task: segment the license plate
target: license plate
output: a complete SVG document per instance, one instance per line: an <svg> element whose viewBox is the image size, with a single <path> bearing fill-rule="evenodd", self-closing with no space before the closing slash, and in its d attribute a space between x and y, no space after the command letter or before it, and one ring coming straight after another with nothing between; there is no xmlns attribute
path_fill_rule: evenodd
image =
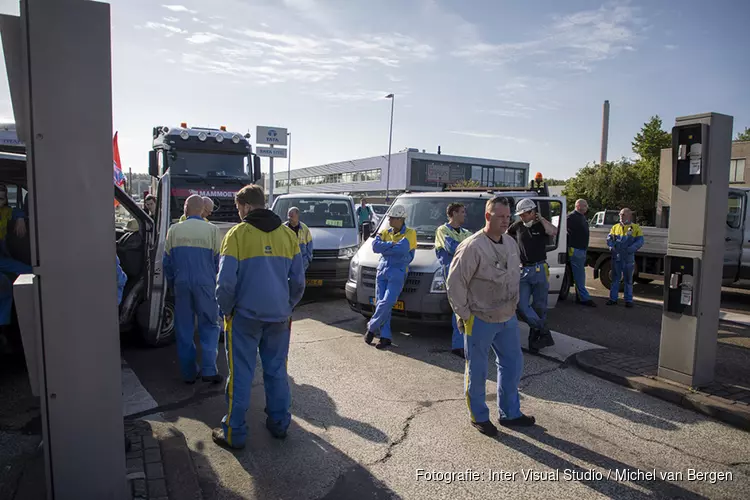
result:
<svg viewBox="0 0 750 500"><path fill-rule="evenodd" d="M399 300L393 305L393 310L404 311L405 309L405 304L403 301ZM377 302L375 298L376 297L370 297L370 301L371 305L375 306Z"/></svg>
<svg viewBox="0 0 750 500"><path fill-rule="evenodd" d="M318 287L323 285L323 280L321 279L309 279L307 280L306 281L306 286Z"/></svg>

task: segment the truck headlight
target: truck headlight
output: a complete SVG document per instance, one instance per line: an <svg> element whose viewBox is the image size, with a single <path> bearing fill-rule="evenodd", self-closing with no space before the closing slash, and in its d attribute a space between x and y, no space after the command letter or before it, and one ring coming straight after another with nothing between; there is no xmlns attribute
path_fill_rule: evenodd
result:
<svg viewBox="0 0 750 500"><path fill-rule="evenodd" d="M349 259L353 258L358 248L355 244L355 246L348 247L340 249L339 252L338 257L342 259Z"/></svg>
<svg viewBox="0 0 750 500"><path fill-rule="evenodd" d="M430 293L446 293L447 291L446 281L443 275L442 269L438 269L435 273L431 284Z"/></svg>
<svg viewBox="0 0 750 500"><path fill-rule="evenodd" d="M349 280L356 283L358 279L359 264L359 260L355 253L355 255L351 261L349 271Z"/></svg>

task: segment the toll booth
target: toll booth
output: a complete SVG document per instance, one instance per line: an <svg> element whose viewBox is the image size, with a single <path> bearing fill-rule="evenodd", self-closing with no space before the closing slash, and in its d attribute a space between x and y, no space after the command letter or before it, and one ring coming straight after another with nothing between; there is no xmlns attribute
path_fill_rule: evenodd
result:
<svg viewBox="0 0 750 500"><path fill-rule="evenodd" d="M714 375L721 292L727 206L733 117L716 113L677 117L672 133L673 142L671 207L667 254L665 260L663 309L658 371L660 377L693 387L699 387L711 383Z"/></svg>
<svg viewBox="0 0 750 500"><path fill-rule="evenodd" d="M14 298L25 345L30 379L40 397L47 499L104 499L123 500L130 497L127 488L121 386L121 367L118 322L113 187L110 4L84 0L21 0L19 16L0 16L0 26L17 133L27 150L27 178L32 274L20 276L14 284ZM76 210L71 198L86 200L85 210Z"/></svg>

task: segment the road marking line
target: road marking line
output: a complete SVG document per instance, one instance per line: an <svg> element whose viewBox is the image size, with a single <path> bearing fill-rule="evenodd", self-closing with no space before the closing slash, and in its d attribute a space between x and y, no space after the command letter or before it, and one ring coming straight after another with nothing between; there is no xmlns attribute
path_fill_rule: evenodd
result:
<svg viewBox="0 0 750 500"><path fill-rule="evenodd" d="M158 406L156 401L141 383L134 371L130 368L124 359L121 361L122 381L122 389L123 417L149 410Z"/></svg>

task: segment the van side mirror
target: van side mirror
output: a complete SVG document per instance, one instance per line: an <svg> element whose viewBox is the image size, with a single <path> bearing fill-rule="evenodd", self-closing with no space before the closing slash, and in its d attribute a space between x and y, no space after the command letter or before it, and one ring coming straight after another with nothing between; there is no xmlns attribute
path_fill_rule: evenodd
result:
<svg viewBox="0 0 750 500"><path fill-rule="evenodd" d="M159 170L158 165L157 152L152 150L153 151L149 151L149 172L150 176L159 178Z"/></svg>
<svg viewBox="0 0 750 500"><path fill-rule="evenodd" d="M261 166L260 157L256 155L254 156L253 157L253 183L257 183L261 178Z"/></svg>

